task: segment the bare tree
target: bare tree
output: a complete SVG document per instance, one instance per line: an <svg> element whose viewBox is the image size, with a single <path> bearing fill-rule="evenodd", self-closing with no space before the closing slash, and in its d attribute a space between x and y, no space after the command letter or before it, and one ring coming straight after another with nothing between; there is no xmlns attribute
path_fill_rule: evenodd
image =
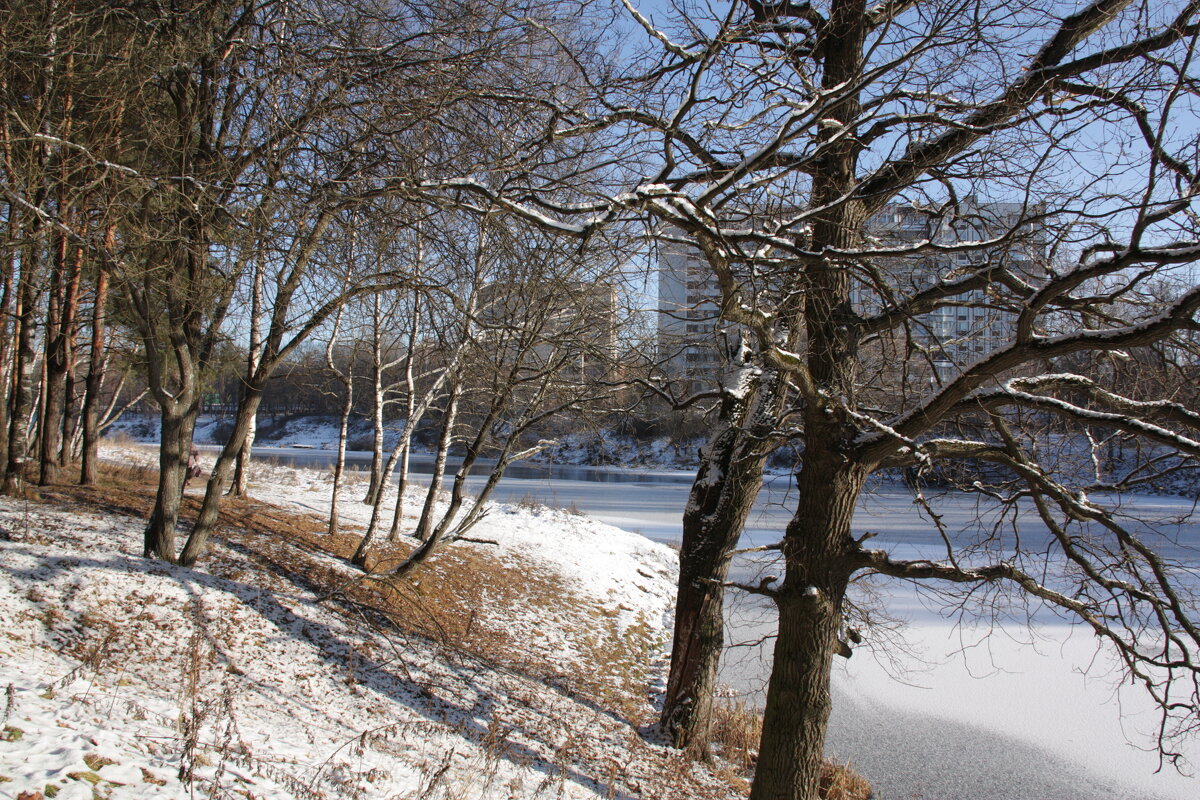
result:
<svg viewBox="0 0 1200 800"><path fill-rule="evenodd" d="M330 513L327 529L328 535L337 535L339 527L339 515L338 508L341 495L342 479L344 474L349 422L353 407L354 367L357 356L357 348L351 349L344 361L344 367L339 367L334 356L342 329L342 321L348 309L345 305L337 310L324 352L326 368L329 373L333 374L341 388L341 401L339 413L339 431L334 466L330 503ZM357 345L357 339L351 339L353 345Z"/></svg>
<svg viewBox="0 0 1200 800"><path fill-rule="evenodd" d="M1056 472L1022 431L1030 419L1052 416L1077 429L1101 425L1152 441L1189 459L1196 455L1196 412L1172 401L1125 398L1088 375L1062 374L1057 361L1076 354L1143 346L1195 328L1200 291L1192 288L1165 304L1147 302L1148 281L1196 259L1194 135L1174 132L1172 119L1191 114L1198 4L1097 0L1063 14L984 0L880 3L833 0L822 4L734 3L718 18L698 4L670 30L624 4L647 35L648 55L588 105L557 105L554 136L607 131L635 175L627 182L604 167L613 190L574 193L554 176L526 169L504 193L469 178L454 183L553 231L583 237L614 216L642 212L669 224L703 260L717 287L713 301L735 347L722 386L721 418L705 451L685 525L676 634L719 642L718 596L748 498L757 490L763 453L787 441L801 447L795 515L777 546L785 576L741 587L770 598L780 614L754 798L815 798L826 725L832 655L844 651L852 577L868 575L977 587L1003 585L1074 615L1111 646L1163 708L1162 750L1170 757L1170 736L1197 726L1196 606L1170 560L1093 493L1133 484ZM969 543L948 538L944 559L905 560L852 534L854 508L870 474L892 468L924 470L956 460L968 471L988 462L1006 475L999 488L982 479L966 487L1007 505L1028 497L1052 537L1038 552L1001 545L985 532ZM714 647L677 639L665 720L679 742L701 750ZM902 236L902 218L921 222Z"/></svg>
<svg viewBox="0 0 1200 800"><path fill-rule="evenodd" d="M583 417L590 413L603 413L604 403L620 385L613 375L620 312L615 285L621 247L598 240L586 249L557 241L496 212L477 219L473 233L464 229L449 242L462 266L449 294L458 304L442 344L445 362L442 375L430 385L432 390L445 383L434 472L414 535L421 543L389 576L405 576L443 546L461 538L487 513L487 501L510 464L535 455L555 442L539 434L555 416L570 411ZM445 504L441 507L441 480L452 445L462 447ZM468 480L482 465L487 465L481 488L468 497Z"/></svg>

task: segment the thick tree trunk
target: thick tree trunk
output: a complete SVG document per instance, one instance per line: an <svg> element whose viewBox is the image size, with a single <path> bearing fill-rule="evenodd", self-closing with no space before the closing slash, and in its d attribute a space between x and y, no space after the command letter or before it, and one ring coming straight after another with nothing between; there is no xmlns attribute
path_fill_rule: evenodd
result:
<svg viewBox="0 0 1200 800"><path fill-rule="evenodd" d="M775 598L779 611L779 623L758 759L751 800L816 800L830 707L830 672L842 622L843 601L852 570L852 557L857 547L850 532L855 505L865 479L866 471L847 462L837 448L827 446L837 441L837 431L830 426L810 440L798 481L799 499L796 513L788 527L784 542L786 577ZM810 424L821 411L808 414Z"/></svg>
<svg viewBox="0 0 1200 800"><path fill-rule="evenodd" d="M855 402L857 316L853 308L849 265L830 255L805 267L804 305L791 312L794 327L803 319L809 374L821 394L809 397L804 410L805 452L797 481L798 505L782 543L787 575L775 598L781 614L751 800L816 800L831 700L829 690L831 661L842 621L844 594L853 570L852 555L858 547L850 534L854 507L870 468L855 461L855 427L848 416ZM858 148L852 136L833 141L839 127L831 125L820 133L829 143L827 156L812 175L814 219L810 246L816 252L854 247L860 239L864 218L862 203L844 199L852 194ZM822 86L828 89L852 84L860 75L866 26L865 0L838 0L832 6L821 54L823 65ZM827 111L828 117L848 127L860 114L858 95L849 94Z"/></svg>
<svg viewBox="0 0 1200 800"><path fill-rule="evenodd" d="M840 619L837 609L823 596L790 596L779 598L779 625L760 748L751 798L755 800L817 800L827 724L831 708L830 679L834 643Z"/></svg>
<svg viewBox="0 0 1200 800"><path fill-rule="evenodd" d="M250 384L243 387L233 431L219 454L208 481L202 505L190 535L180 555L179 564L192 567L205 552L207 541L219 520L220 502L232 475L235 462L245 443L263 396L261 385Z"/></svg>
<svg viewBox="0 0 1200 800"><path fill-rule="evenodd" d="M708 756L713 699L718 665L724 643L723 582L727 576L730 560L762 483L762 473L768 449L762 436L773 428L781 399L778 378L772 374L765 379L759 370L741 369L721 405L716 430L702 452L702 459L684 514L671 662L661 722L675 745L702 759Z"/></svg>
<svg viewBox="0 0 1200 800"><path fill-rule="evenodd" d="M182 412L162 410L160 425L159 481L155 504L144 533L144 557L156 557L172 563L176 562L175 545L175 534L186 477L188 460L198 408L194 402Z"/></svg>

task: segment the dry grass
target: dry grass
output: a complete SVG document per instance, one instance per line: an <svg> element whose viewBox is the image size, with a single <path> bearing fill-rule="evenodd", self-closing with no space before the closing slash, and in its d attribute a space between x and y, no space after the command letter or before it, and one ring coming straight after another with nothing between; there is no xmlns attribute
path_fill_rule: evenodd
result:
<svg viewBox="0 0 1200 800"><path fill-rule="evenodd" d="M733 771L725 776L738 788L747 787L754 771L762 725L762 715L760 710L739 700L732 701L722 698L714 702L713 719L710 742L716 752ZM855 771L849 762L843 765L826 760L822 767L818 795L824 800L869 800L875 796L870 783Z"/></svg>
<svg viewBox="0 0 1200 800"><path fill-rule="evenodd" d="M357 547L364 531L345 524L335 536L327 535L327 520L315 514L298 513L254 498L227 497L222 500L220 525L213 537L236 550L240 558L210 559L203 566L212 573L236 579L245 569L262 569L367 614L378 624L398 632L430 638L455 651L544 680L622 714L638 725L644 723L646 667L659 643L651 638L649 625L622 629L604 608L576 599L557 574L499 560L486 546L449 546L431 557L422 568L404 580L347 580L347 573L327 557L346 563ZM145 518L153 506L158 471L152 467L101 462L98 483L92 487L63 484L39 487L35 500L99 508ZM581 615L574 629L574 647L585 663L569 669L504 625L511 609L521 609L531 619L553 619L568 611ZM414 544L407 539L394 544L381 540L368 559L368 572L382 576L407 556ZM181 527L199 511L199 496L187 494L181 508Z"/></svg>
<svg viewBox="0 0 1200 800"><path fill-rule="evenodd" d="M823 764L819 788L819 796L825 800L870 800L875 796L870 783L853 769L849 761L843 765L827 761Z"/></svg>

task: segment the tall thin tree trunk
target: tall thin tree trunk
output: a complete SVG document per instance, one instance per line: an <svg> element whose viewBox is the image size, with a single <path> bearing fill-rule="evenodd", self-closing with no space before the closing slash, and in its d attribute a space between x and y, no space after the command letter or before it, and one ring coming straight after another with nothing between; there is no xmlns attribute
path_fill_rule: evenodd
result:
<svg viewBox="0 0 1200 800"><path fill-rule="evenodd" d="M23 482L29 438L29 421L34 409L34 371L36 366L35 325L38 295L38 259L41 247L40 236L35 236L33 241L24 249L20 271L15 363L7 457L3 488L4 494L13 495L19 494Z"/></svg>
<svg viewBox="0 0 1200 800"><path fill-rule="evenodd" d="M375 294L372 298L373 304L372 357L372 455L369 487L363 500L364 504L374 504L385 478L382 474L384 420L384 395L383 378L384 362L382 336L382 322L380 318L379 295Z"/></svg>
<svg viewBox="0 0 1200 800"><path fill-rule="evenodd" d="M81 485L92 485L96 483L99 433L99 412L106 360L105 356L106 310L108 298L109 274L105 265L100 263L96 284L91 323L91 336L88 373L86 379L82 415L83 440L82 444L80 480ZM115 226L109 226L105 233L105 251L110 253L115 245Z"/></svg>
<svg viewBox="0 0 1200 800"><path fill-rule="evenodd" d="M399 532L402 520L404 508L404 496L408 488L409 476L409 466L411 451L411 430L406 426L404 434L400 464L397 480L397 497L393 511L388 540L393 543L399 541Z"/></svg>
<svg viewBox="0 0 1200 800"><path fill-rule="evenodd" d="M10 332L15 333L16 329L12 323L18 259L16 247L11 247L5 262L2 289L0 293L0 454L7 455L10 414L10 398L13 374L13 337ZM15 208L9 203L8 210L8 236L10 242L16 242L19 228Z"/></svg>
<svg viewBox="0 0 1200 800"><path fill-rule="evenodd" d="M338 509L341 497L341 492L344 472L349 420L353 405L352 380L346 380L343 400L339 418L339 433L335 459L329 523L327 532L330 536L338 533L339 523L339 516Z"/></svg>
<svg viewBox="0 0 1200 800"><path fill-rule="evenodd" d="M455 426L461 389L460 381L455 379L452 384L443 417L441 433L436 454L430 483L415 534L417 539L423 542L427 542L433 529L433 510L444 481L445 468L449 451L453 438L453 430Z"/></svg>
<svg viewBox="0 0 1200 800"><path fill-rule="evenodd" d="M420 329L420 295L414 295L414 301L405 362L405 379L406 409L404 426L398 446L400 459L399 472L397 478L397 495L388 538L390 542L397 542L399 535L399 528L403 512L404 496L407 488L412 436L414 427L419 420L415 419L417 406L414 361L416 353L416 342ZM393 466L389 465L389 474ZM428 408L427 402L423 407Z"/></svg>
<svg viewBox="0 0 1200 800"><path fill-rule="evenodd" d="M68 370L65 337L67 329L69 272L71 265L69 240L65 231L57 230L53 235L54 242L43 362L42 409L39 419L39 484L44 485L55 481L60 460L60 453L65 407L65 377ZM60 157L57 179L57 207L61 225L69 226L72 210L68 195L70 158ZM69 141L73 125L73 93L68 89L62 98L62 136ZM68 86L74 70L74 54L67 53L64 68Z"/></svg>
<svg viewBox="0 0 1200 800"><path fill-rule="evenodd" d="M80 246L75 253L70 281L67 288L67 305L64 315L64 324L62 348L62 355L65 367L63 386L62 436L58 463L62 465L70 462L75 455L72 449L80 420L77 411L77 342L79 293L83 255L83 250Z"/></svg>
<svg viewBox="0 0 1200 800"><path fill-rule="evenodd" d="M342 373L335 364L334 351L345 309L343 305L337 311L325 350L325 358L327 369L336 376L343 386L342 403L339 416L339 431L335 458L330 510L327 532L330 536L338 534L339 522L339 510L345 462L349 420L353 406L353 365L356 352L352 349L350 353L346 372Z"/></svg>
<svg viewBox="0 0 1200 800"><path fill-rule="evenodd" d="M249 350L247 358L247 381L256 374L263 351L262 323L264 267L262 257L256 258L251 301L251 320ZM234 478L230 490L231 495L243 497L247 495L249 466L256 434L256 425L257 415L250 418L244 442L238 453Z"/></svg>
<svg viewBox="0 0 1200 800"><path fill-rule="evenodd" d="M64 277L68 248L67 238L60 230L53 235L53 248L45 329L40 412L38 416L38 447L40 464L38 482L43 485L53 482L56 476L63 403L62 377L65 373L65 366L62 362L60 345L65 295Z"/></svg>
<svg viewBox="0 0 1200 800"><path fill-rule="evenodd" d="M61 446L57 459L59 466L68 463L73 456L72 447L79 421L76 411L77 339L79 300L85 252L82 242L87 233L87 211L90 207L90 199L86 197L77 213L77 229L80 239L73 247L66 274L63 311L59 347L63 367L62 384L63 389Z"/></svg>

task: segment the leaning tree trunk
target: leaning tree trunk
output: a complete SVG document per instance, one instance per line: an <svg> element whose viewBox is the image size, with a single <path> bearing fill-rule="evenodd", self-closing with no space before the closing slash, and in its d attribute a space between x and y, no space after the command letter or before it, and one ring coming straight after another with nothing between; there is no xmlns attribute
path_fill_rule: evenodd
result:
<svg viewBox="0 0 1200 800"><path fill-rule="evenodd" d="M175 543L175 534L186 478L189 457L195 423L198 412L198 402L183 406L183 411L165 408L161 411L159 461L159 483L154 507L144 533L144 557L155 557L172 563L176 562Z"/></svg>
<svg viewBox="0 0 1200 800"><path fill-rule="evenodd" d="M193 566L205 552L207 541L219 518L221 497L229 484L238 455L243 449L263 396L261 379L253 383L247 382L242 389L233 431L220 452L207 483L204 498L191 533L180 555L179 563L184 566Z"/></svg>
<svg viewBox="0 0 1200 800"><path fill-rule="evenodd" d="M372 512L367 531L351 559L351 563L360 567L365 567L367 554L375 539L381 520L382 510L387 494L387 482L385 479L380 485L373 498ZM402 451L405 455L405 467L407 471L407 448L410 437L411 409L410 416L405 425L401 440L389 455L382 472L383 476L392 476ZM395 541L398 516L403 505L403 493L406 487L402 481L398 487L398 492L392 526L389 536L389 541Z"/></svg>
<svg viewBox="0 0 1200 800"><path fill-rule="evenodd" d="M430 540L433 529L434 507L444 481L444 474L450 447L453 440L453 431L456 421L461 390L460 382L456 376L451 385L442 423L442 428L436 453L430 483L415 533L416 538L423 543Z"/></svg>
<svg viewBox="0 0 1200 800"><path fill-rule="evenodd" d="M671 662L661 721L673 744L696 757L707 758L712 718L712 704L719 661L724 643L723 586L734 550L762 483L762 474L768 451L764 435L772 430L782 398L778 376L743 367L736 376L739 390L726 393L719 411L718 426L702 453L701 464L692 486L684 515Z"/></svg>

